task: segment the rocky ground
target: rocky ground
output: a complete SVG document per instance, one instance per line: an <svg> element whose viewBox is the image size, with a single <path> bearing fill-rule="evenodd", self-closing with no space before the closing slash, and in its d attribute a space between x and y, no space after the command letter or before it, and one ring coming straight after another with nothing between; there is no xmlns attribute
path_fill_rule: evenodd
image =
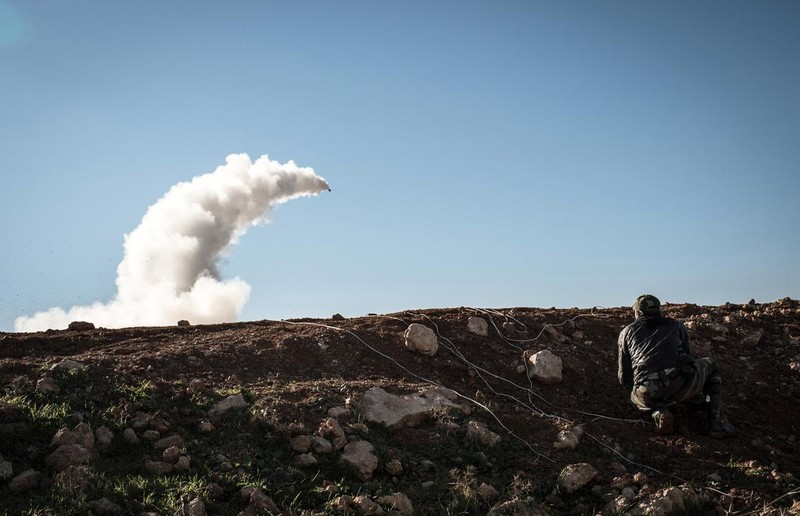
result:
<svg viewBox="0 0 800 516"><path fill-rule="evenodd" d="M712 356L722 368L728 415L739 431L735 439L716 440L705 435L702 414L681 412L678 434L658 437L648 419L639 417L616 380L616 336L633 319L629 309L435 309L349 319L270 321L200 326L49 331L31 334L0 334L0 513L13 514L549 514L797 514L800 508L798 436L800 432L800 303L786 298L775 303L719 306L665 305L666 314L686 321L697 356Z"/></svg>

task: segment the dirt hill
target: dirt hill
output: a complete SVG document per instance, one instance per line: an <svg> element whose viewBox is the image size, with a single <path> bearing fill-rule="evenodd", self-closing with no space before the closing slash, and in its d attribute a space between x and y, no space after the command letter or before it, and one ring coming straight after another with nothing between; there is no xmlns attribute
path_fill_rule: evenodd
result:
<svg viewBox="0 0 800 516"><path fill-rule="evenodd" d="M633 318L630 309L432 309L346 319L266 321L213 325L0 334L0 514L231 514L248 513L319 514L402 512L420 514L602 514L644 512L690 514L798 514L799 495L800 303L786 298L775 303L709 307L687 304L665 305L665 314L687 322L696 356L712 356L722 369L727 415L739 430L736 438L718 441L705 435L702 415L683 410L676 435L657 436L649 420L636 412L616 378L616 335ZM357 408L359 400L374 386L396 395L419 393L433 383L454 390L460 410L438 410L416 425L392 429L366 420ZM563 381L545 385L527 377L525 357L547 348L563 360ZM439 348L434 357L412 352L403 343L409 323L421 323L437 332ZM378 466L359 470L342 460L344 442L369 441ZM567 465L589 463L598 474L574 491L558 478ZM554 447L560 432L579 426L577 447ZM467 330L469 317L482 317L489 325L488 337ZM481 425L501 438L497 443L474 432Z"/></svg>

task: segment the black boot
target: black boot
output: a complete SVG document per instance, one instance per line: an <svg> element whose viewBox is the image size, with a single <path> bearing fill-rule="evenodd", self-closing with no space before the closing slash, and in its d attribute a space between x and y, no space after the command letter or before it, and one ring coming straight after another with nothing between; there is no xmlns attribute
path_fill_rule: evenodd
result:
<svg viewBox="0 0 800 516"><path fill-rule="evenodd" d="M710 396L709 417L709 435L716 438L723 438L735 436L735 428L732 424L728 422L724 415L722 406L721 397L718 393Z"/></svg>

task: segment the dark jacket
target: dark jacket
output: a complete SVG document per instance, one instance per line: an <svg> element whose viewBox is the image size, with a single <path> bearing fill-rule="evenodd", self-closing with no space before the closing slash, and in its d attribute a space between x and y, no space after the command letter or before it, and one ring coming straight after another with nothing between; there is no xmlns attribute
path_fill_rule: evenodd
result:
<svg viewBox="0 0 800 516"><path fill-rule="evenodd" d="M693 362L688 334L683 323L670 318L660 316L641 316L621 331L618 341L618 381L630 390L633 386L642 382L648 375Z"/></svg>

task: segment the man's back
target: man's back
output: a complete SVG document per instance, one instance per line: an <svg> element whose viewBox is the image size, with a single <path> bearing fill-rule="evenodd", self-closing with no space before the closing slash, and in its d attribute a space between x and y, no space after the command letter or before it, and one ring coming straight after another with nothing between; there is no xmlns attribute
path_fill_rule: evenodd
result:
<svg viewBox="0 0 800 516"><path fill-rule="evenodd" d="M683 324L676 320L658 315L640 317L633 323L624 328L620 334L618 343L619 347L619 370L618 374L620 382L630 388L636 383L640 383L649 375L666 369L678 367L693 361L690 355L691 349L687 332Z"/></svg>

